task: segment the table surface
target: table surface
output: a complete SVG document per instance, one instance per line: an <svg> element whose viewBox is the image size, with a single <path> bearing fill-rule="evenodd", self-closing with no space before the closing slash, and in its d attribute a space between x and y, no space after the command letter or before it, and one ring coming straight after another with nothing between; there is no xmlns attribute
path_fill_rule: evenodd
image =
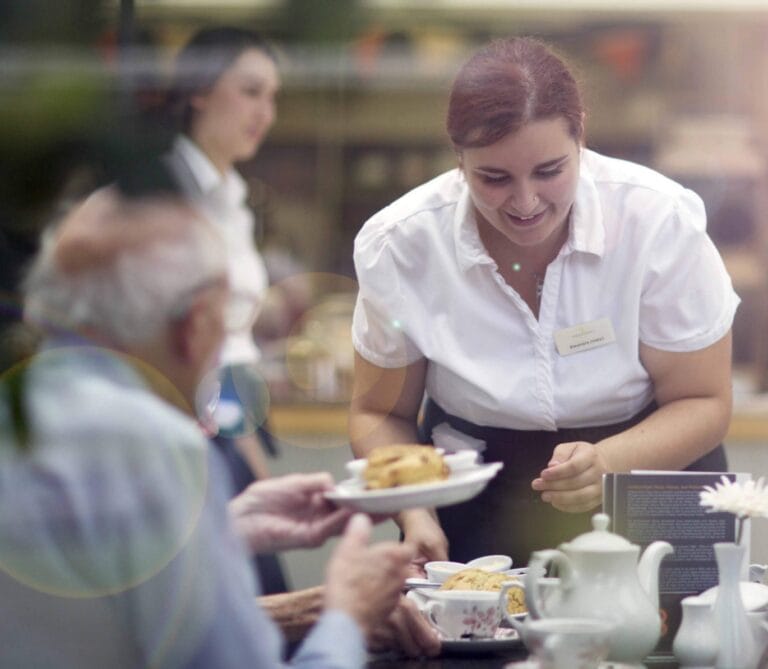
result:
<svg viewBox="0 0 768 669"><path fill-rule="evenodd" d="M478 655L458 654L444 654L436 658L420 659L410 659L394 654L385 654L371 655L367 665L367 669L497 669L502 669L509 663L526 659L529 654L523 647L508 651ZM677 669L678 664L670 660L658 659L648 660L644 666L648 669ZM610 669L611 663L606 663L600 667ZM618 669L627 665L613 665Z"/></svg>

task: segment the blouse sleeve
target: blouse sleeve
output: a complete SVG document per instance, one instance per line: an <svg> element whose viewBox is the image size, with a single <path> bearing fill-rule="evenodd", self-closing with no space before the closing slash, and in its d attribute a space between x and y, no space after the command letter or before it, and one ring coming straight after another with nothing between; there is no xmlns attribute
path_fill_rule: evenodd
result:
<svg viewBox="0 0 768 669"><path fill-rule="evenodd" d="M352 329L352 342L357 352L373 364L386 368L404 367L419 360L423 355L408 335L408 315L404 300L399 271L388 243L385 226L377 226L372 219L363 227L355 241L354 260L359 289L353 316Z"/></svg>
<svg viewBox="0 0 768 669"><path fill-rule="evenodd" d="M732 325L735 311L740 301L733 289L731 281L718 251L706 232L706 216L703 201L691 190L683 190L667 220L655 230L654 238L647 249L646 265L640 311L640 340L649 346L663 350L684 352L702 349L716 342L726 334Z"/></svg>

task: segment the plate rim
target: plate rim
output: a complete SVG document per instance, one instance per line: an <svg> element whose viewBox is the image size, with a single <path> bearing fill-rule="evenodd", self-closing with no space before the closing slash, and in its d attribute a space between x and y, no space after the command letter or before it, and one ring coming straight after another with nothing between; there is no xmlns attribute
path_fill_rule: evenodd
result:
<svg viewBox="0 0 768 669"><path fill-rule="evenodd" d="M348 478L341 481L332 488L324 493L326 498L334 500L342 499L347 500L354 500L361 499L370 500L383 499L387 500L411 494L436 490L446 490L466 484L480 482L493 477L503 466L503 462L482 463L472 468L457 471L447 479L374 490L359 489L359 480L352 478ZM355 490L349 492L342 490L345 485L352 488L352 483L356 486Z"/></svg>
<svg viewBox="0 0 768 669"><path fill-rule="evenodd" d="M510 637L499 639L495 638L485 639L441 639L441 649L451 652L492 652L522 647L523 643L521 636L514 629L510 629Z"/></svg>
<svg viewBox="0 0 768 669"><path fill-rule="evenodd" d="M405 584L409 589L416 590L420 588L427 589L433 589L441 585L438 581L431 581L427 578L411 577L405 578ZM511 576L523 576L527 573L528 567L524 566L525 567L514 567L497 573L502 573Z"/></svg>

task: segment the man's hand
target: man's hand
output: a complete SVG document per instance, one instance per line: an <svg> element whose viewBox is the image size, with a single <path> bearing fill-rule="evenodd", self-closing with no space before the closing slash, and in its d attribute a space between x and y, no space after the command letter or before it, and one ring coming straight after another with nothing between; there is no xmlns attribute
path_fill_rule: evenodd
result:
<svg viewBox="0 0 768 669"><path fill-rule="evenodd" d="M370 519L361 514L356 514L351 519L341 540L329 560L326 575L326 608L343 610L357 622L366 636L384 620L388 617L400 599L400 594L413 553L411 546L390 541L369 545L371 526Z"/></svg>
<svg viewBox="0 0 768 669"><path fill-rule="evenodd" d="M401 595L398 603L388 618L372 629L368 636L368 649L374 651L399 650L410 657L435 656L440 652L440 640L436 631L427 621L413 601Z"/></svg>
<svg viewBox="0 0 768 669"><path fill-rule="evenodd" d="M562 511L571 512L583 512L591 510L602 502L602 477L609 469L596 445L588 442L571 442L557 445L546 469L541 472L540 477L533 480L531 485L534 490L541 492L541 499Z"/></svg>
<svg viewBox="0 0 768 669"><path fill-rule="evenodd" d="M333 487L333 478L328 473L296 474L254 482L229 503L229 511L235 530L245 541L254 553L278 551L295 548L314 547L322 544L328 537L338 534L347 522L352 512L347 509L337 509L323 497L323 493Z"/></svg>

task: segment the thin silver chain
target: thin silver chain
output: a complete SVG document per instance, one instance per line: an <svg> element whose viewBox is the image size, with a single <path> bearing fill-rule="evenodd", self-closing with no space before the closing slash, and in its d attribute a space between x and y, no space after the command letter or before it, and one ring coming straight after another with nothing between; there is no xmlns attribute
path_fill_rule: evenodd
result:
<svg viewBox="0 0 768 669"><path fill-rule="evenodd" d="M540 303L543 291L545 275L540 274L537 272L532 272L531 274L535 281L535 289L536 299L538 303ZM512 269L516 272L520 272L522 269L522 265L518 262L514 262L512 265Z"/></svg>

